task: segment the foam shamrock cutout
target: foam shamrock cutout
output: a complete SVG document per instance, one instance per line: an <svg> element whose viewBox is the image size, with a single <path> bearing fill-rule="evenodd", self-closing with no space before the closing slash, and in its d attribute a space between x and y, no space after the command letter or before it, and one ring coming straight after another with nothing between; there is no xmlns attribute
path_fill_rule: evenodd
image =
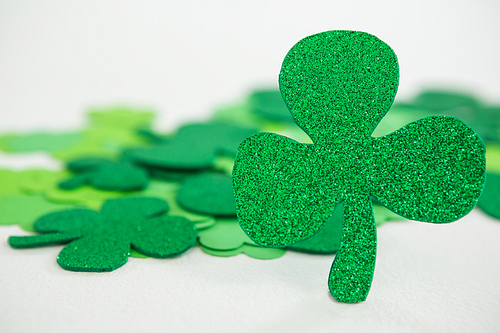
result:
<svg viewBox="0 0 500 333"><path fill-rule="evenodd" d="M485 184L484 189L478 202L478 206L487 214L495 218L500 219L500 174L488 172L487 175Z"/></svg>
<svg viewBox="0 0 500 333"><path fill-rule="evenodd" d="M81 187L86 184L102 190L127 191L140 190L146 187L148 183L148 176L146 171L131 164L126 162L116 162L102 158L83 158L72 161L67 164L68 169L78 174L72 178L63 181L59 183L59 187L63 189L73 189Z"/></svg>
<svg viewBox="0 0 500 333"><path fill-rule="evenodd" d="M206 124L193 124L182 126L174 137L170 139L166 139L158 145L153 147L132 149L125 152L124 157L136 163L147 167L173 169L189 169L194 170L207 168L212 166L216 157L225 155L234 156L236 152L239 142L250 135L255 133L256 130L233 125L225 124L208 123Z"/></svg>
<svg viewBox="0 0 500 333"><path fill-rule="evenodd" d="M265 248L256 244L246 235L239 225L237 219L217 219L215 225L207 229L199 231L199 242L204 252L216 256L228 257L243 253L251 257L258 259L274 259L283 256L287 252L283 249L273 248Z"/></svg>
<svg viewBox="0 0 500 333"><path fill-rule="evenodd" d="M231 177L224 174L212 173L202 173L202 174L190 177L185 180L182 186L177 193L177 201L180 206L189 211L201 214L216 216L225 216L227 217L236 216L236 211Z"/></svg>
<svg viewBox="0 0 500 333"><path fill-rule="evenodd" d="M328 286L333 296L341 302L359 302L365 300L371 285L375 265L376 231L370 197L374 197L385 206L397 214L413 220L437 223L451 222L465 215L474 207L481 192L485 176L485 149L480 137L459 119L446 116L434 116L421 119L383 137L372 137L371 134L391 105L397 90L399 73L396 55L389 46L374 36L363 32L347 31L329 31L307 37L296 44L285 57L279 77L280 91L296 123L312 138L313 144L303 144L275 134L267 133L256 134L241 143L236 157L233 178L238 219L245 232L258 244L270 247L284 247L309 238L321 229L339 203L343 203L343 227L341 245L331 269Z"/></svg>
<svg viewBox="0 0 500 333"><path fill-rule="evenodd" d="M48 213L66 209L73 208L73 206L53 203L40 196L17 195L0 197L0 225L5 225L18 224L23 229L31 232L35 231L33 225L34 221L39 217Z"/></svg>
<svg viewBox="0 0 500 333"><path fill-rule="evenodd" d="M157 198L138 197L134 198L121 198L108 200L103 204L101 213L86 209L73 209L49 214L41 217L35 222L34 227L42 235L18 237L10 236L8 242L13 248L28 248L54 244L67 244L61 251L57 259L58 264L65 270L98 272L111 271L120 267L127 262L131 247L140 253L157 258L164 258L176 256L186 251L195 244L197 236L196 228L192 222L183 217L162 215L169 209L167 202Z"/></svg>

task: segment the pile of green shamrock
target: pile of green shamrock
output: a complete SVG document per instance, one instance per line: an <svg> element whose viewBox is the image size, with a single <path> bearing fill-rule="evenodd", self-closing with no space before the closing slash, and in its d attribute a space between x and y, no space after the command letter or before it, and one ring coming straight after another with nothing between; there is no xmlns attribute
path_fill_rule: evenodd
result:
<svg viewBox="0 0 500 333"><path fill-rule="evenodd" d="M278 90L257 90L242 102L217 110L209 122L183 125L173 133L159 135L151 131L154 115L153 111L120 107L89 111L89 126L80 132L58 133L8 134L0 136L0 149L5 153L44 151L67 165L67 169L58 172L46 170L0 170L0 225L17 224L26 231L39 233L35 236L11 237L8 242L14 248L27 248L56 244L66 244L57 259L63 269L78 271L111 271L123 265L130 256L138 258L164 258L178 255L196 245L210 255L225 257L243 253L253 258L272 259L280 257L288 250L317 254L334 254L340 246L342 211L336 209L323 229L314 236L286 248L267 248L254 243L240 227L237 220L231 176L236 150L242 140L257 132L276 132L303 142L311 141L294 122ZM436 113L461 116L482 136L487 146L487 183L479 204L487 214L500 219L500 153L499 108L484 105L472 96L462 93L447 91L425 91L408 103L396 103L377 128L373 136L384 135L414 120ZM373 207L377 226L389 221L405 220L375 201Z"/></svg>
<svg viewBox="0 0 500 333"><path fill-rule="evenodd" d="M340 302L360 302L366 299L372 282L376 255L376 227L388 221L409 219L433 223L449 223L464 216L477 204L488 215L500 219L500 107L486 104L469 93L431 90L423 92L411 101L393 104L399 81L399 65L394 51L375 36L357 31L328 31L307 37L297 43L286 56L279 75L280 90L257 90L242 102L216 111L209 122L185 124L172 133L159 134L152 131L153 111L122 108L89 111L89 127L83 131L61 134L39 133L24 135L11 134L0 136L0 149L7 153L43 151L65 162L66 170L55 172L44 170L0 170L0 224L18 224L25 230L39 233L32 236L11 236L8 241L13 248L30 248L48 245L65 244L56 261L66 270L96 272L111 271L125 264L130 256L142 258L167 258L177 256L197 245L207 254L224 257L242 254L261 259L279 258L288 250L316 254L336 254L328 281L331 294Z"/></svg>

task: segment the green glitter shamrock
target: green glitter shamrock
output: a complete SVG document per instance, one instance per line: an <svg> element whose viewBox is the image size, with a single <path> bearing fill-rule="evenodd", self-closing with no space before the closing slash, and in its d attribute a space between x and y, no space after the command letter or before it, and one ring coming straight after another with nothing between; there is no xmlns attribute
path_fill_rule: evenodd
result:
<svg viewBox="0 0 500 333"><path fill-rule="evenodd" d="M360 302L366 299L371 285L375 266L376 248L376 233L371 198L377 199L380 203L394 212L409 219L435 223L444 223L456 220L468 213L475 205L482 189L485 177L485 149L480 137L459 119L447 116L432 116L413 122L394 132L382 137L372 137L371 133L391 106L397 90L399 75L397 58L392 49L376 37L367 33L352 31L329 31L307 37L296 44L285 57L279 79L281 93L295 121L312 138L313 144L305 144L271 133L258 133L240 143L234 166L233 179L238 219L242 228L256 243L271 247L284 247L313 236L322 228L340 202L343 207L343 228L341 246L332 265L328 284L331 294L340 302Z"/></svg>
<svg viewBox="0 0 500 333"><path fill-rule="evenodd" d="M78 174L72 178L59 183L59 187L63 189L73 189L78 188L86 184L90 185L98 189L105 190L128 191L139 190L145 188L148 183L148 176L146 171L127 162L116 162L102 158L83 158L72 161L67 164L68 169Z"/></svg>
<svg viewBox="0 0 500 333"><path fill-rule="evenodd" d="M140 253L151 257L162 258L176 256L186 251L195 244L197 236L196 228L192 222L183 217L161 215L168 211L169 207L166 201L157 198L145 197L109 199L103 204L101 213L87 209L72 209L48 214L41 217L35 222L34 227L42 235L18 237L10 236L8 242L13 248L28 248L54 244L68 244L60 251L57 261L61 267L67 270L78 271L98 272L111 271L122 266L127 262L131 247Z"/></svg>

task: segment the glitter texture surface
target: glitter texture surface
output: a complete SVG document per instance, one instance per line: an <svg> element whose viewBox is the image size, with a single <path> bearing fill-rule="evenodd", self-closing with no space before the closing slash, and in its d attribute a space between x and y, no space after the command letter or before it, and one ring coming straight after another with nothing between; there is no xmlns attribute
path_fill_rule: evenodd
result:
<svg viewBox="0 0 500 333"><path fill-rule="evenodd" d="M483 142L473 130L457 118L442 116L434 116L421 119L383 137L372 137L373 130L391 106L397 90L399 73L396 55L389 46L374 36L363 32L347 31L329 31L307 37L296 44L285 57L279 79L282 95L296 122L312 138L313 144L303 144L275 134L261 132L240 143L233 171L233 179L238 219L242 228L256 243L271 247L285 247L309 238L320 230L332 214L337 204L342 202L344 215L341 246L332 266L328 284L333 297L342 302L358 302L366 300L371 284L375 265L376 233L371 197L375 198L392 211L406 218L437 223L451 222L467 214L475 205L483 187L485 175L485 151Z"/></svg>
<svg viewBox="0 0 500 333"><path fill-rule="evenodd" d="M123 265L127 262L131 246L138 252L152 257L163 258L179 255L195 245L197 234L195 225L184 217L163 215L168 209L168 204L161 199L144 197L110 199L103 204L101 213L86 209L74 209L48 214L41 217L36 221L34 227L42 235L9 238L9 244L15 248L27 248L55 244L62 244L69 243L60 251L57 261L60 266L67 270L77 271L98 272L111 271Z"/></svg>

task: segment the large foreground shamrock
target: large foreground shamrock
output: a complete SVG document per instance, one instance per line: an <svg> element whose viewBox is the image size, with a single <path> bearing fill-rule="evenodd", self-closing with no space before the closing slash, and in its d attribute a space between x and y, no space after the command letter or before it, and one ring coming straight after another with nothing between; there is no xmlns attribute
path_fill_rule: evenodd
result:
<svg viewBox="0 0 500 333"><path fill-rule="evenodd" d="M485 149L480 137L459 119L447 116L434 116L421 119L383 137L372 137L371 134L391 105L397 91L399 72L396 55L390 47L376 37L366 33L351 31L329 31L307 37L296 44L285 57L279 79L282 95L295 121L312 138L313 144L303 144L272 133L258 133L240 143L233 172L233 179L238 219L241 226L256 243L271 247L284 247L313 236L322 228L338 204L342 203L344 216L341 246L332 266L328 283L332 295L341 302L359 302L365 300L371 286L376 256L376 231L371 200L371 196L397 214L413 220L437 223L451 222L467 214L474 206L481 192L485 176Z"/></svg>
<svg viewBox="0 0 500 333"><path fill-rule="evenodd" d="M157 258L164 258L178 255L186 251L195 244L197 236L196 228L192 222L183 217L161 215L168 211L169 207L165 201L157 198L145 197L110 199L103 204L101 213L87 209L72 209L53 213L42 216L35 222L34 227L42 235L18 237L12 236L8 241L13 248L27 248L55 244L68 244L60 251L57 261L62 268L74 271L87 271L96 272L111 271L122 266L127 262L131 247L140 253Z"/></svg>

